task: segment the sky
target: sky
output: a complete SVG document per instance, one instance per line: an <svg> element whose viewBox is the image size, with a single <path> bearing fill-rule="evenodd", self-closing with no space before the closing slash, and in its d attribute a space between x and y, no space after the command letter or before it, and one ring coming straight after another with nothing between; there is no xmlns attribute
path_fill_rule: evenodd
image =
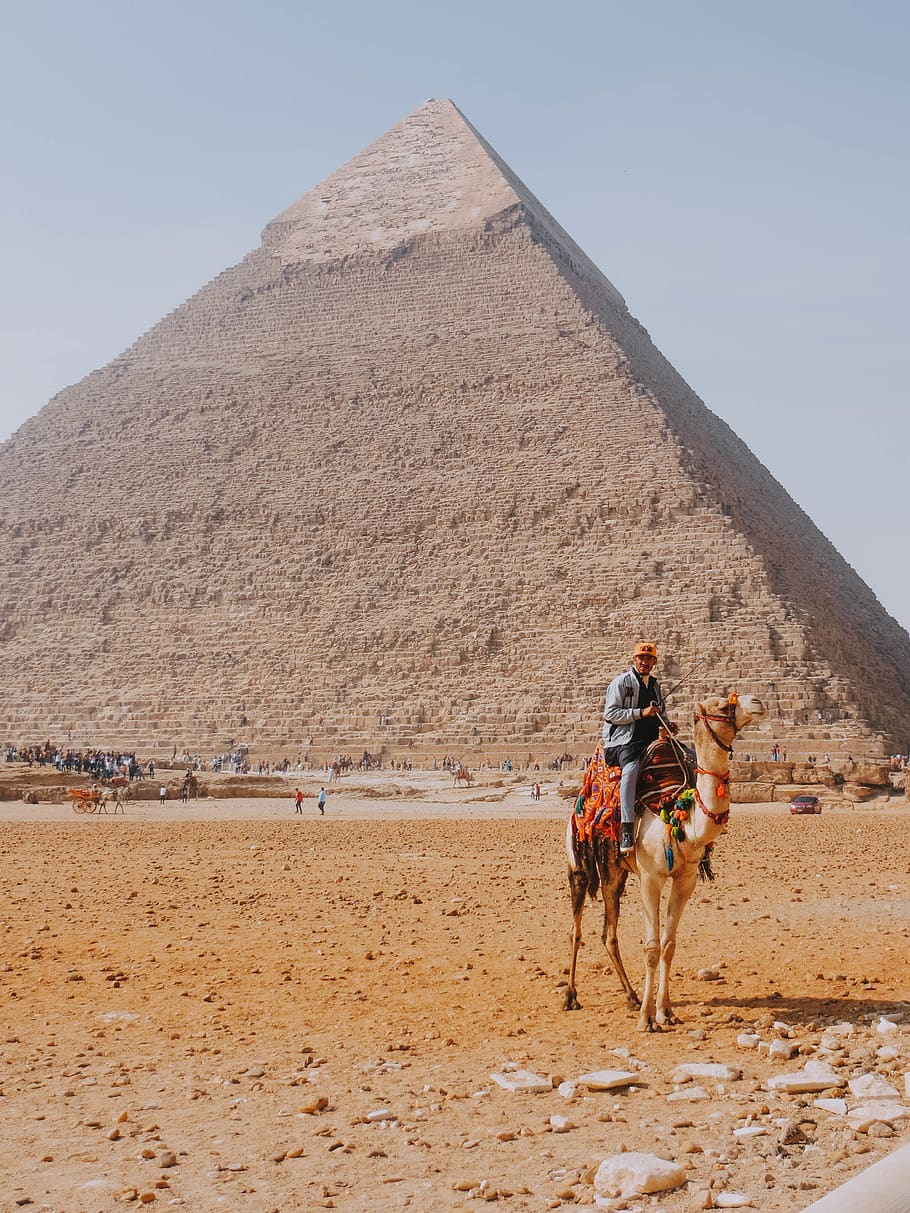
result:
<svg viewBox="0 0 910 1213"><path fill-rule="evenodd" d="M105 364L222 270L256 247L265 223L429 97L450 97L616 286L654 341L710 408L731 425L905 627L910 627L910 560L903 550L910 444L906 283L910 282L910 72L910 5L875 0L582 2L353 0L338 5L280 0L79 0L0 3L0 173L0 442L60 390Z"/></svg>

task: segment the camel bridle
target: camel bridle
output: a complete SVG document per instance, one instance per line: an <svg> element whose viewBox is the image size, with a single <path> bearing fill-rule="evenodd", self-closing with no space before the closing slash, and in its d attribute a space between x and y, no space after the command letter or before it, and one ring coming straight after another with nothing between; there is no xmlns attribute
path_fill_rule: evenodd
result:
<svg viewBox="0 0 910 1213"><path fill-rule="evenodd" d="M735 718L735 713L738 700L734 693L730 698L727 705L727 711L723 714L695 713L695 721L702 721L708 733L717 746L728 754L732 754L733 748L732 742L728 745L719 738L709 722L723 723L731 727L735 736L737 729Z"/></svg>
<svg viewBox="0 0 910 1213"><path fill-rule="evenodd" d="M701 721L715 744L728 755L732 755L734 745L725 743L719 738L709 722L726 724L733 730L734 738L737 731L735 719L737 697L735 693L730 696L724 714L695 713L695 721ZM721 774L696 765L695 769L696 775L701 774L714 778L717 782L716 792L719 798L726 798L729 793L729 771ZM696 785L695 790L695 799L698 806L707 817L718 826L723 826L727 823L730 813L729 808L720 814L714 813L705 805Z"/></svg>

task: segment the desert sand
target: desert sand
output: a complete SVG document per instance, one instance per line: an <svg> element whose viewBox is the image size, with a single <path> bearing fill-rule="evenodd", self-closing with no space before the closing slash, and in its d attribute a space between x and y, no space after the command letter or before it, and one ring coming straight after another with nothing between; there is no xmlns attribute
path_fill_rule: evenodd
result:
<svg viewBox="0 0 910 1213"><path fill-rule="evenodd" d="M729 830L716 849L716 883L698 887L684 919L676 960L675 1002L684 1024L661 1034L640 1034L602 951L598 908L589 907L579 973L580 1012L561 1011L571 928L562 844L567 806L549 775L535 804L524 781L493 778L454 792L446 776L413 773L330 785L327 815L317 816L310 779L302 817L287 799L128 804L125 816L77 816L68 805L1 803L3 920L0 1208L94 1213L141 1204L207 1210L473 1210L494 1202L508 1211L594 1207L593 1175L602 1158L625 1149L651 1152L684 1164L689 1182L671 1192L612 1202L615 1208L677 1211L707 1207L722 1192L740 1192L762 1210L793 1213L910 1138L910 1120L896 1116L856 1129L841 1111L815 1106L816 1094L786 1095L766 1090L767 1079L824 1057L846 1080L871 1072L892 1083L908 1106L904 1075L910 1068L910 842L904 801L855 809L828 805L820 817L792 818L782 805L735 806ZM634 879L626 895L620 938L628 968L640 988L641 927ZM599 1092L559 1085L603 1068L631 1071L637 1079L624 1089ZM727 1063L743 1076L675 1083L673 1069L685 1062ZM490 1076L528 1069L548 1081L542 1093L512 1093ZM776 1038L800 1052L789 1060L766 1052ZM760 1036L764 1051L736 1044L743 1032ZM823 1093L859 1102L845 1087Z"/></svg>

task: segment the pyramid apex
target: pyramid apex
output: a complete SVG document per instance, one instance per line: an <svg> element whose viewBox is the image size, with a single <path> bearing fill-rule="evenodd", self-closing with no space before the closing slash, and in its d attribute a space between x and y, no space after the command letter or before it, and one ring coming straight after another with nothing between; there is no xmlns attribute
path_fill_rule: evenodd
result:
<svg viewBox="0 0 910 1213"><path fill-rule="evenodd" d="M328 261L364 250L377 251L394 248L419 235L475 226L519 202L512 174L507 171L450 99L428 99L365 149L275 218L263 231L263 245L286 263Z"/></svg>

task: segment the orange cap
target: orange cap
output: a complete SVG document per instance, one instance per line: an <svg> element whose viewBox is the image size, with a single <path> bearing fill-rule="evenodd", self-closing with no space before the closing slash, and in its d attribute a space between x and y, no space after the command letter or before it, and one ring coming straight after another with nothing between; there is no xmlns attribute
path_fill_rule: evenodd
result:
<svg viewBox="0 0 910 1213"><path fill-rule="evenodd" d="M642 655L657 658L657 653L656 644L649 642L640 642L636 645L633 656L637 656Z"/></svg>

